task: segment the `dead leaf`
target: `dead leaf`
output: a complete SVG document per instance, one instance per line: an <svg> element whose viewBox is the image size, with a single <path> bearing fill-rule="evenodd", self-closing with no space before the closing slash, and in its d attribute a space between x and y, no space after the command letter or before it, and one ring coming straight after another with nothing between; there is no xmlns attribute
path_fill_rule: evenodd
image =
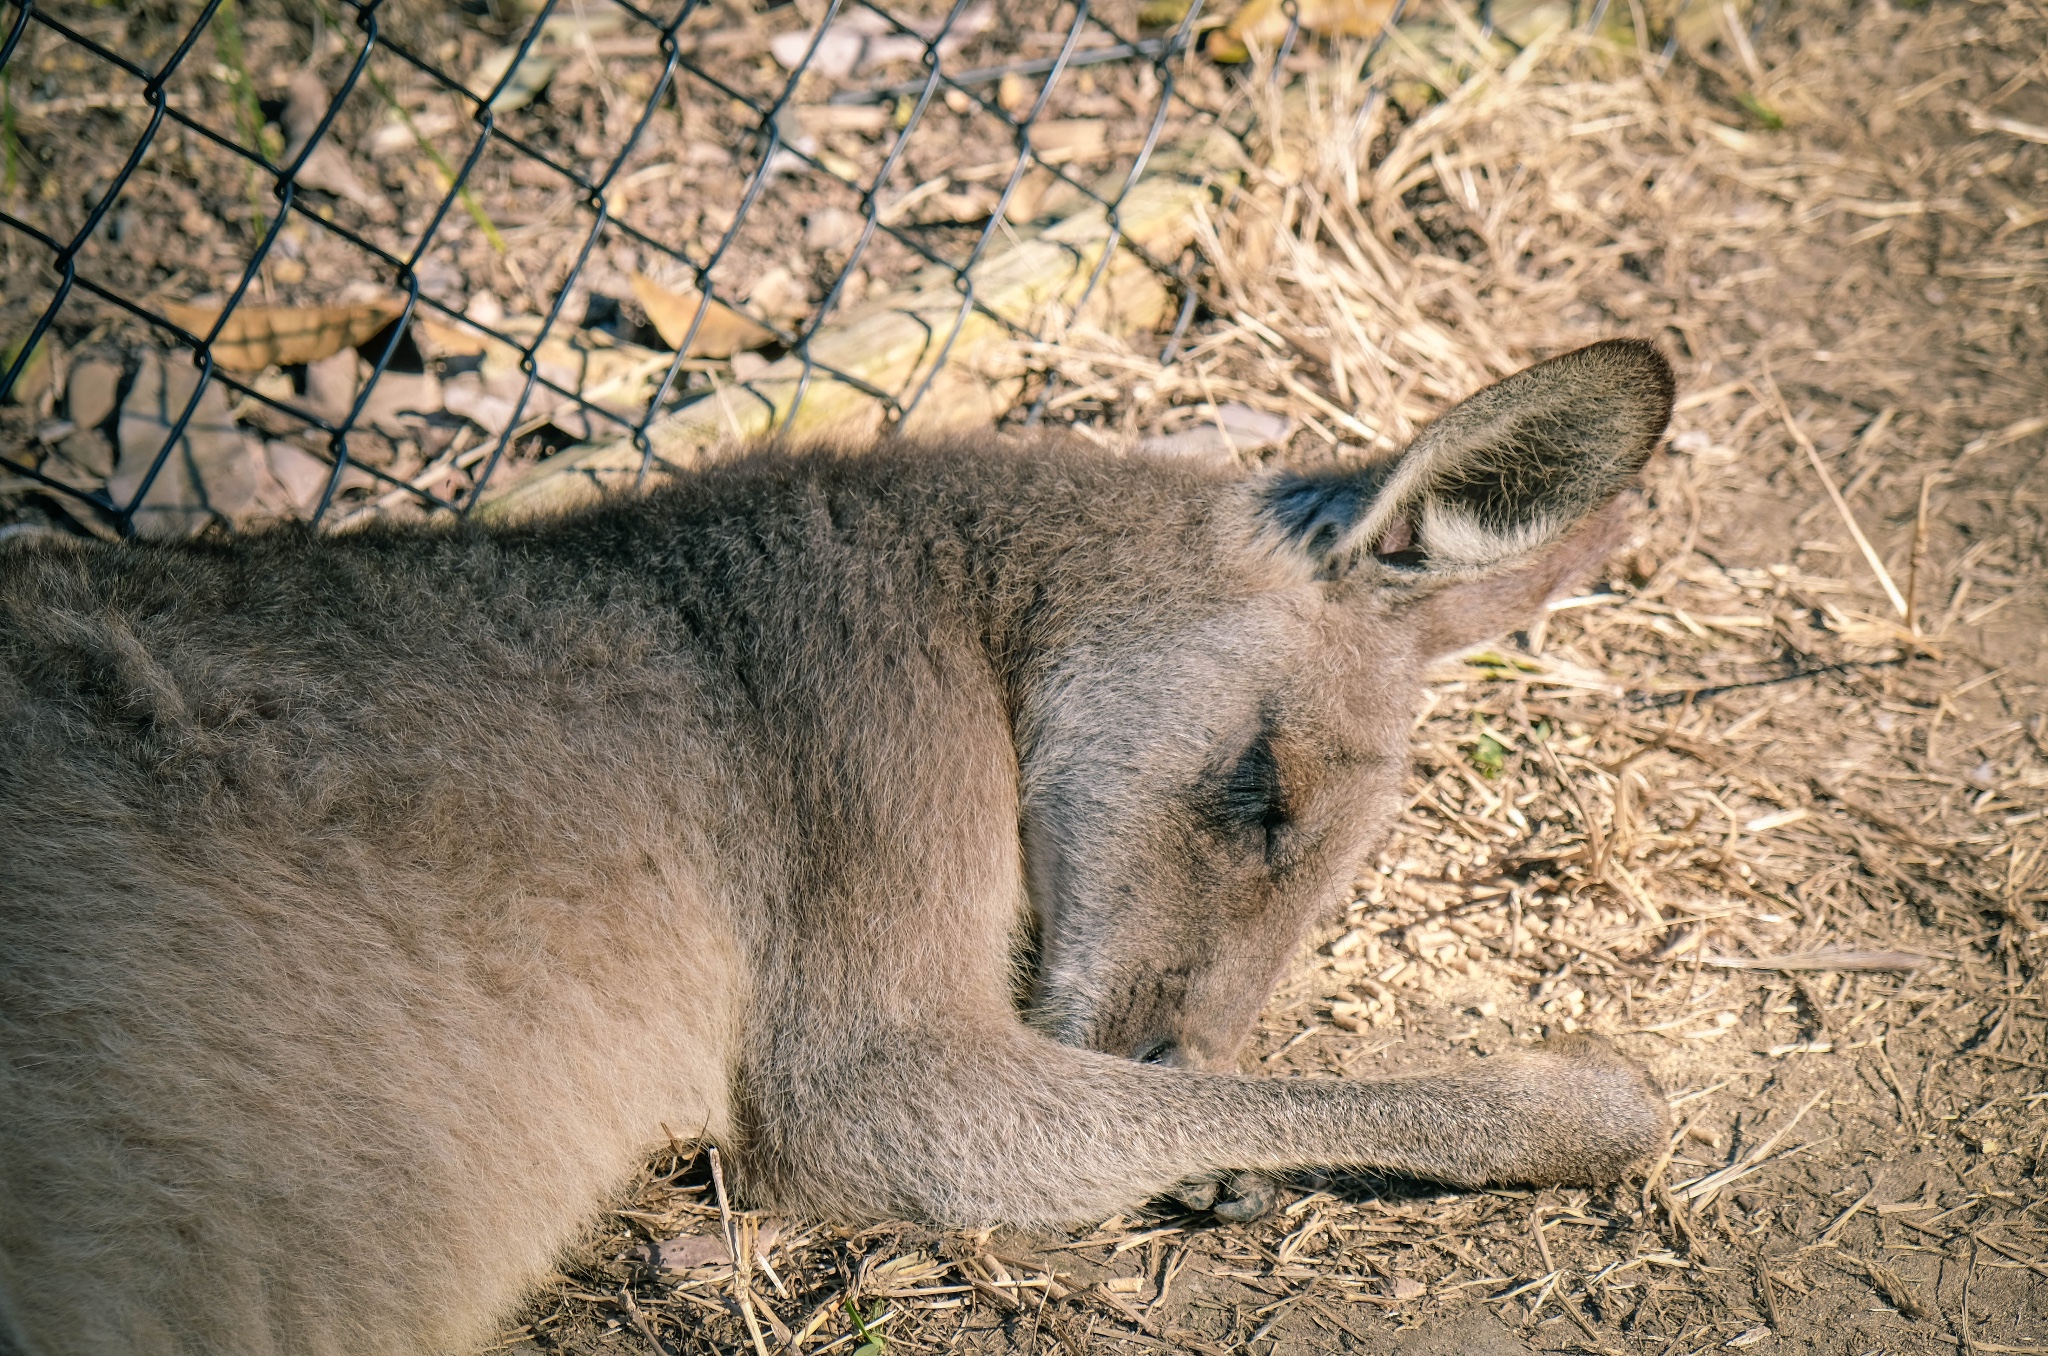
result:
<svg viewBox="0 0 2048 1356"><path fill-rule="evenodd" d="M773 331L713 299L690 343L687 357L729 358L735 352L763 347L776 339ZM665 343L673 347L681 346L700 308L701 298L694 289L671 290L636 272L631 278L632 291Z"/></svg>
<svg viewBox="0 0 2048 1356"><path fill-rule="evenodd" d="M549 82L561 62L556 58L529 52L491 101L490 111L500 114L514 111L531 102ZM520 54L517 44L503 47L486 54L479 62L467 82L470 89L480 96L496 88Z"/></svg>
<svg viewBox="0 0 2048 1356"><path fill-rule="evenodd" d="M1196 421L1178 432L1145 439L1140 447L1149 452L1195 457L1227 456L1256 451L1284 443L1293 433L1293 422L1287 416L1259 410L1233 402L1218 406L1210 417Z"/></svg>
<svg viewBox="0 0 2048 1356"><path fill-rule="evenodd" d="M217 519L231 520L251 507L257 486L247 439L236 426L228 406L224 384L209 380L182 432L132 517L138 535L159 540L189 536ZM200 375L188 362L146 350L117 420L119 459L107 490L116 504L125 505L132 501L190 400Z"/></svg>
<svg viewBox="0 0 2048 1356"><path fill-rule="evenodd" d="M477 330L424 313L424 308L412 324L413 338L430 357L464 356L485 353L490 341ZM500 315L478 322L495 326L504 322Z"/></svg>
<svg viewBox="0 0 2048 1356"><path fill-rule="evenodd" d="M826 207L807 215L804 225L804 245L806 250L812 253L842 252L850 248L858 239L865 226L865 218L859 214L836 207Z"/></svg>
<svg viewBox="0 0 2048 1356"><path fill-rule="evenodd" d="M809 289L785 266L777 265L766 271L749 289L746 300L750 307L760 313L782 321L799 321L808 314L811 304Z"/></svg>
<svg viewBox="0 0 2048 1356"><path fill-rule="evenodd" d="M1072 190L1049 169L1034 166L1016 185L1005 208L1005 217L1012 225L1025 225L1045 217L1057 216Z"/></svg>
<svg viewBox="0 0 2048 1356"><path fill-rule="evenodd" d="M681 1271L702 1267L729 1264L733 1257L724 1239L715 1235L686 1235L653 1244L647 1251L649 1266L658 1271Z"/></svg>
<svg viewBox="0 0 2048 1356"><path fill-rule="evenodd" d="M307 364L367 341L403 311L400 303L380 300L343 305L304 307L238 306L229 316L211 350L217 365L234 372L256 372L273 365ZM218 307L166 302L161 305L166 318L201 340L211 331L221 312Z"/></svg>
<svg viewBox="0 0 2048 1356"><path fill-rule="evenodd" d="M284 507L300 513L308 512L317 505L331 476L331 465L295 444L272 440L266 446L266 467L276 486L283 491Z"/></svg>
<svg viewBox="0 0 2048 1356"><path fill-rule="evenodd" d="M523 107L536 98L566 61L581 54L589 39L613 35L624 26L627 15L614 4L577 5L576 12L550 16L536 40L529 45L524 59L519 61L521 43L508 44L483 55L468 79L468 87L480 97L493 89L518 59L520 65L489 105L493 113L507 113Z"/></svg>
<svg viewBox="0 0 2048 1356"><path fill-rule="evenodd" d="M328 421L337 422L348 414L358 392L361 362L358 355L347 348L305 364L305 404Z"/></svg>
<svg viewBox="0 0 2048 1356"><path fill-rule="evenodd" d="M482 354L482 367L448 378L439 394L440 408L469 419L495 435L513 427L527 431L551 420L570 436L581 439L615 433L626 424L595 417L536 381L529 392L521 348L467 327L423 316L415 327L430 354ZM670 354L615 340L601 334L557 327L533 349L537 376L599 407L620 414L628 422L641 416L671 361ZM497 331L520 344L534 344L542 322L539 317L498 318Z"/></svg>
<svg viewBox="0 0 2048 1356"><path fill-rule="evenodd" d="M409 122L405 115L394 109L387 113L386 120L373 131L367 141L372 156L382 157L418 149L424 141L455 131L462 123L453 113L445 111L424 111L411 115Z"/></svg>
<svg viewBox="0 0 2048 1356"><path fill-rule="evenodd" d="M441 380L431 372L416 373L386 370L376 379L356 416L356 428L374 428L396 440L417 436L416 421L444 408ZM372 369L353 349L343 349L306 365L304 404L330 422L339 422L353 410Z"/></svg>
<svg viewBox="0 0 2048 1356"><path fill-rule="evenodd" d="M67 416L80 429L94 429L104 424L116 407L119 386L124 374L122 365L104 356L95 355L77 361L72 366L67 385Z"/></svg>
<svg viewBox="0 0 2048 1356"><path fill-rule="evenodd" d="M45 335L30 353L8 394L9 403L34 407L44 414L50 413L61 379L59 371L59 348L53 336ZM4 377L19 356L24 340L19 340L0 351L0 379Z"/></svg>
<svg viewBox="0 0 2048 1356"><path fill-rule="evenodd" d="M929 40L938 36L937 49L939 57L949 56L987 28L995 15L991 4L977 4L959 13L948 28L943 20L909 21L907 34L876 10L847 7L813 47L814 30L800 30L779 34L770 41L771 54L785 69L794 69L808 59L807 72L840 79L871 66L924 58Z"/></svg>
<svg viewBox="0 0 2048 1356"><path fill-rule="evenodd" d="M39 468L42 474L73 488L88 492L100 489L111 475L114 459L112 443L105 433L96 428L80 428L65 436Z"/></svg>
<svg viewBox="0 0 2048 1356"><path fill-rule="evenodd" d="M699 1268L731 1265L734 1258L723 1234L700 1234L681 1236L644 1245L635 1250L635 1256L655 1271L681 1272ZM765 1254L779 1239L783 1230L781 1222L773 1218L761 1221L750 1249L751 1255Z"/></svg>
<svg viewBox="0 0 2048 1356"><path fill-rule="evenodd" d="M501 435L512 425L519 412L516 398L496 393L488 388L478 372L464 372L450 378L444 384L443 403L448 412L470 420L493 436Z"/></svg>
<svg viewBox="0 0 2048 1356"><path fill-rule="evenodd" d="M336 137L336 128L330 124L324 137L307 156L294 178L296 183L360 204L375 221L388 222L396 217L395 207L383 193L369 187L356 175ZM318 74L307 68L294 77L288 88L286 106L279 119L288 136L282 163L289 165L318 131L330 105L332 96Z"/></svg>
<svg viewBox="0 0 2048 1356"><path fill-rule="evenodd" d="M1032 147L1046 163L1058 163L1069 159L1084 158L1104 152L1108 145L1108 124L1100 119L1059 119L1043 121L1032 125L1028 130Z"/></svg>
<svg viewBox="0 0 2048 1356"><path fill-rule="evenodd" d="M1284 0L1249 0L1235 11L1225 26L1209 35L1205 51L1213 61L1232 63L1248 60L1253 45L1267 53L1275 52L1286 38L1291 22ZM1301 30L1324 36L1369 37L1379 34L1393 9L1393 0L1299 0L1296 10Z"/></svg>

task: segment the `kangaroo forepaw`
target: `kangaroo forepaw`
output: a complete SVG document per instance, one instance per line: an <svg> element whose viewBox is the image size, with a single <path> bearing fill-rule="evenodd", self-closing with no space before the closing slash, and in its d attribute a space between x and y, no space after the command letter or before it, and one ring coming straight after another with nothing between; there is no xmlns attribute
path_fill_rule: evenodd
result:
<svg viewBox="0 0 2048 1356"><path fill-rule="evenodd" d="M1256 1172L1241 1172L1233 1175L1223 1186L1221 1197L1212 1207L1214 1215L1221 1220L1233 1223L1251 1222L1272 1215L1280 1206L1280 1190L1271 1178Z"/></svg>
<svg viewBox="0 0 2048 1356"><path fill-rule="evenodd" d="M1210 1210L1217 1202L1221 1184L1214 1178L1198 1178L1181 1184L1167 1193L1168 1197L1191 1211L1197 1212Z"/></svg>
<svg viewBox="0 0 2048 1356"><path fill-rule="evenodd" d="M1550 1039L1527 1053L1524 1093L1541 1113L1542 1142L1533 1146L1523 1180L1533 1184L1605 1184L1619 1179L1637 1162L1662 1150L1668 1137L1670 1114L1664 1094L1648 1071L1597 1035L1575 1034Z"/></svg>
<svg viewBox="0 0 2048 1356"><path fill-rule="evenodd" d="M1203 1177L1184 1182L1168 1193L1168 1197L1192 1211L1211 1211L1218 1219L1234 1223L1250 1222L1268 1216L1278 1208L1280 1196L1278 1186L1263 1173L1244 1171L1218 1177Z"/></svg>

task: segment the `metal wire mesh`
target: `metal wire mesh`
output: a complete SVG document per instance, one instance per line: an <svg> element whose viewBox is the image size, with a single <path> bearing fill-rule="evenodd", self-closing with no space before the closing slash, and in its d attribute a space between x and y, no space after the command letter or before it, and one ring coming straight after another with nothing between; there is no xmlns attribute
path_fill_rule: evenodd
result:
<svg viewBox="0 0 2048 1356"><path fill-rule="evenodd" d="M0 140L6 152L0 394L54 416L60 356L126 338L117 410L92 409L117 443L102 483L33 452L0 456L0 468L67 499L93 530L132 536L171 487L170 532L227 518L193 453L195 434L231 420L318 457L320 481L290 515L320 520L401 505L463 513L477 505L507 464L580 442L627 439L651 460L658 423L696 400L743 398L761 356L795 361L801 376L772 421L786 427L821 380L856 389L891 423L917 415L971 316L1036 341L1078 306L1046 316L993 305L977 290L978 265L1062 211L1099 210L1110 232L1080 291L1084 306L1116 256L1141 258L1171 289L1169 354L1196 308L1184 261L1152 257L1123 235L1120 211L1169 132L1210 116L1223 85L1189 53L1200 0L1169 27L1143 35L1134 3L1112 11L1084 0L882 5L855 0L800 0L759 10L698 0L476 0L427 15L377 0L331 0L313 19L241 0L110 13L104 5L6 0L0 65ZM948 279L958 298L909 381L889 386L819 350L818 338L868 297L915 277ZM289 328L354 331L361 364L337 388L315 389ZM255 68L264 37L301 72L266 100ZM533 299L522 316L493 301L479 273ZM136 338L168 349L156 374L136 372ZM76 419L44 418L34 438L85 436ZM1014 387L1020 418L1043 408L1043 383ZM493 376L489 399L450 395L479 371ZM395 415L417 373L444 384ZM138 385L159 405L154 418L129 418ZM23 171L40 178L29 208L14 190Z"/></svg>

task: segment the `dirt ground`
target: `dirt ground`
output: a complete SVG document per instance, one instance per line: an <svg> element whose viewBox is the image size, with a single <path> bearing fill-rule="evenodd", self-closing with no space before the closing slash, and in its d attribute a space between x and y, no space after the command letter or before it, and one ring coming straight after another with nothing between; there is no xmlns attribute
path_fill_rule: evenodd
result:
<svg viewBox="0 0 2048 1356"><path fill-rule="evenodd" d="M2048 273L2048 17L2027 3L1818 4L1780 10L1747 45L1727 38L1665 66L1567 39L1497 62L1404 48L1399 69L1452 87L1441 100L1402 87L1350 138L1358 92L1334 77L1265 144L1266 171L1216 219L1214 301L1179 361L1078 334L1052 356L1069 383L1054 405L1101 429L1147 430L1167 408L1237 400L1295 418L1297 459L1396 443L1446 400L1537 355L1614 331L1658 336L1683 373L1673 441L1650 469L1640 546L1538 628L1444 669L1416 729L1412 801L1387 848L1274 996L1244 1064L1269 1076L1361 1076L1478 1057L1560 1028L1604 1031L1657 1072L1682 1127L1651 1173L1611 1189L1453 1194L1407 1180L1295 1180L1278 1215L1242 1226L1160 1202L1069 1236L934 1236L909 1226L846 1232L746 1215L750 1333L705 1164L690 1147L655 1161L633 1198L506 1340L512 1350L722 1351L1096 1351L1493 1353L2048 1352L2048 993L2048 762L2044 294Z"/></svg>

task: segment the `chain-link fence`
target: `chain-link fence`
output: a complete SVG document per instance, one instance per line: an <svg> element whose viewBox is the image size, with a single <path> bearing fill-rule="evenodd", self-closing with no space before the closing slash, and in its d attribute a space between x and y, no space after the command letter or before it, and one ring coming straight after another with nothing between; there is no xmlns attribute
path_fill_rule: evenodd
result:
<svg viewBox="0 0 2048 1356"><path fill-rule="evenodd" d="M401 7L372 0L106 3L8 0L0 61L0 183L2 472L87 531L166 536L281 516L337 523L366 514L471 510L534 470L633 477L726 434L1037 416L1049 381L1030 353L1079 321L1177 343L1196 307L1189 221L1216 168L1215 117L1231 96L1226 75L1195 53L1202 5L804 0L759 8L739 0L462 0L445 7Z"/></svg>

